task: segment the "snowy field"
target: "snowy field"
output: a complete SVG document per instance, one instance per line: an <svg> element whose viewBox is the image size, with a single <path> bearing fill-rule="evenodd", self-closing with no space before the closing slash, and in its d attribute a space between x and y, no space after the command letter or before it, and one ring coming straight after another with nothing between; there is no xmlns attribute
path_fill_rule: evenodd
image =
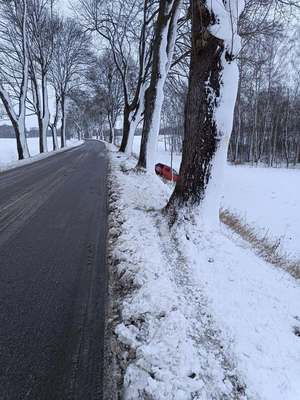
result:
<svg viewBox="0 0 300 400"><path fill-rule="evenodd" d="M18 164L18 158L16 144L16 140L9 138L0 138L0 171L5 169L9 167L12 167ZM27 142L28 142L29 151L31 156L39 156L39 142L38 138L28 138ZM76 139L67 140L67 145L68 147L77 145L82 143ZM52 141L52 137L47 138L49 152L53 150ZM24 164L28 160L22 160L21 163ZM46 154L41 155L42 159Z"/></svg>
<svg viewBox="0 0 300 400"><path fill-rule="evenodd" d="M272 237L281 239L281 250L293 258L300 259L300 169L289 169L261 168L237 166L228 166L226 170L224 190L223 206L246 220L249 224L257 229L262 235L266 233Z"/></svg>
<svg viewBox="0 0 300 400"><path fill-rule="evenodd" d="M225 173L224 194L222 202L222 207L226 208L238 216L256 229L262 237L265 233L272 238L281 240L281 250L293 258L300 259L300 169L268 168L244 166L235 166L227 165ZM163 139L160 138L157 155L157 162L162 162L170 165L170 154L164 150L164 146ZM179 170L181 155L174 155L174 165L175 169ZM134 148L134 153L137 154L139 150L140 137L135 137Z"/></svg>
<svg viewBox="0 0 300 400"><path fill-rule="evenodd" d="M113 207L111 241L114 250L113 261L119 281L127 294L122 303L121 315L122 319L116 329L119 340L124 345L125 375L125 400L148 398L155 400L225 399L246 400L300 400L300 339L297 332L300 328L300 295L299 284L287 273L270 265L255 255L244 242L242 246L225 228L221 231L207 231L202 227L186 222L174 227L170 232L165 219L160 212L169 197L171 188L154 175L137 175L129 170L137 163L122 155L112 153ZM258 194L264 186L259 186Z"/></svg>

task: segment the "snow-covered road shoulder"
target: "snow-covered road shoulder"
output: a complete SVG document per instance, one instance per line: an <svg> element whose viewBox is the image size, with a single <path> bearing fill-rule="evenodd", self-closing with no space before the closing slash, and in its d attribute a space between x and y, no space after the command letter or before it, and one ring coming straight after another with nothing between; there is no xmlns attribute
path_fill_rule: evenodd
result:
<svg viewBox="0 0 300 400"><path fill-rule="evenodd" d="M300 295L299 284L287 273L269 264L254 254L249 245L235 237L224 225L217 231L206 231L196 220L180 222L170 230L161 211L169 197L171 188L155 176L133 172L136 161L114 151L111 153L111 205L109 246L112 251L112 267L119 290L119 319L113 330L118 344L115 348L124 377L120 380L126 400L149 399L154 400L229 399L294 400L300 398L300 308Z"/></svg>
<svg viewBox="0 0 300 400"><path fill-rule="evenodd" d="M20 167L37 162L43 159L71 149L79 146L85 142L83 140L67 140L67 146L61 149L40 154L36 154L26 159L20 160L13 160L15 153L11 157L12 161L1 162L1 156L0 159L0 173L8 170ZM11 151L11 145L15 141L11 139L6 139L6 141L2 138L3 143L1 143L2 146L0 150L0 156L7 151ZM38 140L36 139L34 144L38 144ZM13 148L14 152L16 150Z"/></svg>
<svg viewBox="0 0 300 400"><path fill-rule="evenodd" d="M115 331L122 354L120 358L124 376L124 398L128 400L146 399L159 400L210 399L214 398L233 399L243 399L248 398L243 380L236 370L229 343L223 343L220 330L215 324L200 285L190 275L189 267L185 260L177 249L161 211L170 194L170 188L153 175L138 174L132 170L136 162L116 152L111 152L111 205L109 246L112 250L112 266L121 291L120 320Z"/></svg>

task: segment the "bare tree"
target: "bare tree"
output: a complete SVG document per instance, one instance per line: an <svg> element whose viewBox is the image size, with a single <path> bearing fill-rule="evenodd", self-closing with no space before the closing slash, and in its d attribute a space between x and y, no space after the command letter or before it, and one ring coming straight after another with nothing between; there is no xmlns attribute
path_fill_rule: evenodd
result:
<svg viewBox="0 0 300 400"><path fill-rule="evenodd" d="M120 151L124 151L131 155L134 136L137 127L144 111L145 94L148 84L148 77L152 59L152 37L153 23L157 11L154 1L145 0L142 7L139 5L138 11L142 10L141 21L138 17L133 21L132 26L133 39L137 45L135 51L138 55L137 63L132 59L132 69L129 65L127 70L132 70L137 69L137 72L133 76L135 83L131 85L131 90L127 90L126 79L126 75L122 74L122 69L119 68L122 77L123 75L124 99L123 128L123 133ZM125 32L127 24L125 20ZM127 39L131 40L129 34ZM126 65L124 61L122 65Z"/></svg>
<svg viewBox="0 0 300 400"><path fill-rule="evenodd" d="M299 48L296 31L291 34L285 30L279 30L277 24L272 36L270 32L253 36L251 40L247 39L247 46L243 47L239 57L239 62L241 77L232 137L228 154L229 160L235 163L249 162L253 164L264 163L270 166L275 166L284 163L290 165L290 160L295 160L297 151L299 118L299 95L298 90L299 84L298 67L293 61L297 56Z"/></svg>
<svg viewBox="0 0 300 400"><path fill-rule="evenodd" d="M51 130L52 138L53 149L54 151L58 149L59 148L57 135L58 127L58 123L60 116L60 98L57 92L55 92L55 110L53 116L53 121L51 121L51 117L50 115L49 122L49 126Z"/></svg>
<svg viewBox="0 0 300 400"><path fill-rule="evenodd" d="M110 143L114 143L115 139L115 128L117 120L121 114L124 103L122 93L123 87L121 79L114 61L113 55L109 49L92 64L87 76L90 88L98 99L101 99L101 107L104 108L110 131L109 140Z"/></svg>
<svg viewBox="0 0 300 400"><path fill-rule="evenodd" d="M150 170L154 167L156 144L159 131L161 112L164 95L164 87L169 70L171 65L176 37L180 8L182 4L182 0L160 0L154 40L153 45L153 57L150 83L145 94L145 106L142 135L140 153L137 167Z"/></svg>
<svg viewBox="0 0 300 400"><path fill-rule="evenodd" d="M56 99L56 106L58 100L61 110L61 147L65 147L66 123L66 100L70 92L71 92L82 83L82 79L85 69L88 64L90 57L90 43L91 39L89 37L74 20L70 19L60 21L57 33L55 38L53 54L49 74L51 83L55 89ZM53 120L57 122L57 118Z"/></svg>
<svg viewBox="0 0 300 400"><path fill-rule="evenodd" d="M29 63L27 45L28 36L27 11L27 0L18 0L0 3L1 19L0 28L1 32L0 53L0 97L5 109L14 129L17 143L18 158L21 159L29 157L29 153L26 138L26 129L25 125L26 111L26 100L28 88L28 69Z"/></svg>
<svg viewBox="0 0 300 400"><path fill-rule="evenodd" d="M132 149L133 137L144 110L144 97L146 88L148 84L148 75L151 62L153 26L157 12L157 5L155 0L136 0L126 3L120 0L116 1L80 0L80 7L78 10L82 23L85 28L98 33L101 39L104 39L112 54L114 63L122 81L122 93L124 101L123 118L123 136L120 151L125 151L130 154Z"/></svg>
<svg viewBox="0 0 300 400"><path fill-rule="evenodd" d="M58 32L59 24L58 18L53 13L53 0L30 0L28 10L29 32L29 44L28 46L29 52L31 85L32 97L32 106L37 116L39 129L39 148L41 153L48 151L47 142L47 136L50 118L48 89L50 65L52 61L55 42L55 36Z"/></svg>
<svg viewBox="0 0 300 400"><path fill-rule="evenodd" d="M104 94L101 90L91 91L89 87L84 88L86 89L76 89L70 93L69 111L67 117L67 126L73 131L77 132L78 139L95 137L104 140L104 129L107 122L106 115L106 111L104 103Z"/></svg>

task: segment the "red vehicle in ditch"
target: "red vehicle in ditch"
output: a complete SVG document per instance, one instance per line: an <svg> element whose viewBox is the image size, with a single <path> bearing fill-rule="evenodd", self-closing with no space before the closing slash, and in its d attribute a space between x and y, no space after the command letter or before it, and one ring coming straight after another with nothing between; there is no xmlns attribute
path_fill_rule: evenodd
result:
<svg viewBox="0 0 300 400"><path fill-rule="evenodd" d="M179 179L180 178L178 173L173 169L171 167L161 163L159 163L155 165L155 170L156 174L169 181L172 181L177 182Z"/></svg>

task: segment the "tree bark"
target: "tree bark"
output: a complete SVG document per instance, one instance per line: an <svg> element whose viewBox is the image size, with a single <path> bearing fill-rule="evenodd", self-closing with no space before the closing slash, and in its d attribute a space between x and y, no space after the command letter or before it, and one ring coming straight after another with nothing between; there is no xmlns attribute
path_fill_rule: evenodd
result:
<svg viewBox="0 0 300 400"><path fill-rule="evenodd" d="M203 7L199 13L195 0L193 3L193 25L192 29L193 41L193 47L191 59L188 92L185 109L184 135L182 161L180 171L180 180L177 184L167 207L180 206L187 203L198 204L204 199L205 189L211 173L211 161L217 149L219 139L218 138L216 124L213 117L213 109L206 88L208 82L218 97L220 88L221 58L223 51L223 45L220 40L211 35L206 30L206 41L202 40L201 20L206 28L210 25L211 18L208 11Z"/></svg>
<svg viewBox="0 0 300 400"><path fill-rule="evenodd" d="M115 136L115 128L113 123L111 119L109 117L109 129L110 127L109 134L109 143L114 144Z"/></svg>
<svg viewBox="0 0 300 400"><path fill-rule="evenodd" d="M26 101L28 89L28 83L29 65L27 43L27 0L24 0L22 12L22 26L21 30L22 40L22 80L20 86L20 91L18 99L18 114L16 113L10 96L1 82L0 83L0 97L14 129L16 138L18 157L19 160L30 157L26 136L25 117L26 119Z"/></svg>
<svg viewBox="0 0 300 400"><path fill-rule="evenodd" d="M41 88L39 87L39 83L36 76L36 72L33 65L31 65L31 71L32 87L33 99L35 108L35 112L37 116L38 121L39 133L39 149L40 153L48 152L47 139L47 135L50 117L48 101L49 101L48 97L47 76L42 72L41 83Z"/></svg>
<svg viewBox="0 0 300 400"><path fill-rule="evenodd" d="M182 214L187 215L190 210L200 206L202 219L213 225L219 221L220 189L222 175L226 162L228 146L232 128L234 107L238 88L238 68L232 56L224 46L224 41L210 33L209 28L215 22L213 13L208 10L203 3L197 0L191 0L192 12L192 49L187 100L185 108L184 136L182 161L180 169L180 179L177 183L166 209L172 222L176 220L180 208L186 209Z"/></svg>
<svg viewBox="0 0 300 400"><path fill-rule="evenodd" d="M52 139L53 149L55 152L58 148L57 135L57 130L56 125L55 127L53 123L50 127L51 129Z"/></svg>
<svg viewBox="0 0 300 400"><path fill-rule="evenodd" d="M20 126L18 118L14 111L13 107L10 101L10 99L7 93L4 88L0 84L0 97L14 129L16 140L18 156L18 159L21 160L28 157L29 155L25 133L25 126L23 125L24 129L23 132L20 128Z"/></svg>
<svg viewBox="0 0 300 400"><path fill-rule="evenodd" d="M61 110L62 114L61 117L62 121L61 130L61 148L65 147L66 143L66 123L65 106L65 96L63 93L61 96Z"/></svg>
<svg viewBox="0 0 300 400"><path fill-rule="evenodd" d="M125 152L126 146L128 142L129 133L130 129L131 121L131 117L132 111L129 105L130 104L125 104L124 108L123 117L123 132L121 144L119 149L121 152Z"/></svg>

